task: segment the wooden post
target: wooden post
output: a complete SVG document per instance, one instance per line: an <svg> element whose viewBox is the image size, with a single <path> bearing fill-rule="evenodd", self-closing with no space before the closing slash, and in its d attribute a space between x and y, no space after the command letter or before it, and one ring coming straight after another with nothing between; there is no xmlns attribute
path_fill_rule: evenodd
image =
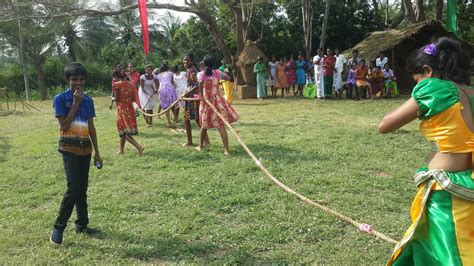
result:
<svg viewBox="0 0 474 266"><path fill-rule="evenodd" d="M18 0L15 5L17 14L17 21L19 38L20 46L20 52L22 67L24 82L26 98L27 101L31 100L30 99L30 91L28 78L27 73L27 69L25 61L25 56L23 39L21 31L20 15L18 7Z"/></svg>

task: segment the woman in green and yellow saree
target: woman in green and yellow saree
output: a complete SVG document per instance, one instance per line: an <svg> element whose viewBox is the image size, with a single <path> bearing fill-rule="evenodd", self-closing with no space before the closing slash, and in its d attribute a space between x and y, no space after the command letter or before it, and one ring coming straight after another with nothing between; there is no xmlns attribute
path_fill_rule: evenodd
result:
<svg viewBox="0 0 474 266"><path fill-rule="evenodd" d="M447 38L441 38L436 43L427 45L416 51L407 61L407 69L417 83L413 90L411 98L395 110L385 116L379 125L379 130L382 134L391 132L416 119L420 118L420 132L433 146L435 152L427 167L419 168L415 176L415 182L417 186L417 192L413 201L410 213L412 223L395 249L387 265L474 265L474 180L472 174L472 153L474 149L474 135L473 112L474 90L469 88L470 78L470 59L461 49L459 43Z"/></svg>

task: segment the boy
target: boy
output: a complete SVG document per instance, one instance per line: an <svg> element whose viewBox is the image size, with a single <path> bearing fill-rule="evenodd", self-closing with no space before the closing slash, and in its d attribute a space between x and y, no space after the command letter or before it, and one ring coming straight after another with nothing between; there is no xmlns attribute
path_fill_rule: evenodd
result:
<svg viewBox="0 0 474 266"><path fill-rule="evenodd" d="M317 50L317 54L313 58L314 72L315 82L316 86L317 98L320 99L324 98L324 91L323 70L323 53L322 48L318 48Z"/></svg>
<svg viewBox="0 0 474 266"><path fill-rule="evenodd" d="M76 233L84 233L90 235L95 234L97 231L88 227L87 197L88 177L92 148L95 152L94 161L98 168L102 167L102 160L99 153L96 132L93 121L95 114L93 101L91 97L83 94L82 90L85 83L86 71L84 67L78 63L73 63L66 66L64 71L65 79L69 86L65 91L55 96L53 106L60 126L59 133L59 144L58 151L62 154L67 182L67 189L63 197L58 215L50 238L50 242L58 245L62 244L63 238L63 233L75 205L77 215L76 226Z"/></svg>
<svg viewBox="0 0 474 266"><path fill-rule="evenodd" d="M383 74L384 74L385 92L385 96L388 97L392 95L397 96L398 96L399 92L398 93L398 88L396 80L396 76L395 78L392 68L391 70L390 67L388 63L384 65Z"/></svg>

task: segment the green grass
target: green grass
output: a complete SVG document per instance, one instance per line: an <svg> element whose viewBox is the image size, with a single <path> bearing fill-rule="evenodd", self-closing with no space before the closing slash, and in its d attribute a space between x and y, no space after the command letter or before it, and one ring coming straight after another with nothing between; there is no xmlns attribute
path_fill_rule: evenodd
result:
<svg viewBox="0 0 474 266"><path fill-rule="evenodd" d="M107 98L96 98L96 124L104 169L91 168L88 196L91 226L101 230L102 234L96 238L75 235L73 229L74 213L66 230L64 244L60 247L53 247L48 240L65 186L61 155L57 151L57 122L53 115L51 101L34 102L44 113L24 113L0 112L0 260L2 264L91 263L159 263L186 264L190 263L239 264L262 263L361 264L366 265L385 264L394 246L371 236L360 233L354 228L289 195L271 182L252 162L229 131L231 158L222 156L222 144L216 130L210 130L211 149L202 153L180 147L186 137L166 129L164 119L156 121L153 128L144 128L144 120L140 118L140 134L136 139L146 147L144 157L139 157L133 147L127 145L125 156L117 156L118 137L115 125L115 112L107 110ZM371 224L378 230L398 240L409 224L408 206L415 191L412 176L416 168L423 165L428 146L419 135L415 122L390 135L378 135L377 124L383 115L401 103L403 99L372 101L321 101L289 98L283 99L238 101L233 105L241 116L235 127L242 138L274 175L291 188L358 221ZM194 141L199 138L194 127Z"/></svg>

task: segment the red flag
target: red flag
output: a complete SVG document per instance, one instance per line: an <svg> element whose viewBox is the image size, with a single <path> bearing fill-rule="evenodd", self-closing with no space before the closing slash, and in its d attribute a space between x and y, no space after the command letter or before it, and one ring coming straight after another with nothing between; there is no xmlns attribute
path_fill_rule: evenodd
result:
<svg viewBox="0 0 474 266"><path fill-rule="evenodd" d="M141 28L143 41L144 51L144 52L146 56L149 52L149 37L148 24L147 9L146 0L138 0L138 5L140 16L141 24Z"/></svg>

